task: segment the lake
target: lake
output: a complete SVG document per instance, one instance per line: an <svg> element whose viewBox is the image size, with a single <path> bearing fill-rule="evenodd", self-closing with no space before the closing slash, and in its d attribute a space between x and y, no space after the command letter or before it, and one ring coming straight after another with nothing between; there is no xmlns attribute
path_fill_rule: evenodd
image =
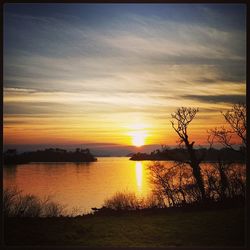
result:
<svg viewBox="0 0 250 250"><path fill-rule="evenodd" d="M34 163L4 167L3 170L3 183L4 187L10 187L14 186L23 191L23 194L33 194L41 198L51 195L53 201L59 202L61 204L66 205L68 210L70 211L76 208L83 213L90 212L92 207L101 207L105 199L110 197L118 191L130 191L135 193L139 196L144 197L150 193L150 182L148 176L147 165L151 163L148 161L139 161L141 162L130 161L128 157L100 157L97 162L85 163Z"/></svg>
<svg viewBox="0 0 250 250"><path fill-rule="evenodd" d="M145 197L149 195L152 187L149 178L149 171L147 165L154 163L150 161L130 161L128 157L99 157L97 162L85 163L34 163L3 167L3 183L4 187L10 187L14 186L23 191L23 194L32 194L37 196L42 199L48 196L54 201L66 206L67 211L70 213L74 210L75 214L79 214L91 212L93 207L101 207L106 199L111 197L117 192L132 192L141 197ZM241 164L236 164L237 172L245 172L245 166L243 169ZM202 169L210 168L212 164L206 163L202 163ZM171 166L173 162L162 162L166 166Z"/></svg>

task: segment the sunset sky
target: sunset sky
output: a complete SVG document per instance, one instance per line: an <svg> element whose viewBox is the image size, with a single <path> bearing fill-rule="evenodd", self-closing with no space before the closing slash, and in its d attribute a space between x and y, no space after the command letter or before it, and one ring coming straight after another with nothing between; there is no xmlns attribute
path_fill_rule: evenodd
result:
<svg viewBox="0 0 250 250"><path fill-rule="evenodd" d="M199 144L206 144L206 129L222 125L224 121L220 113L229 108L234 103L245 101L246 89L246 10L244 5L236 4L199 4L50 4L6 4L4 10L4 144L64 144L111 143L125 145L146 144L162 144L175 145L177 138L170 124L171 113L181 106L199 107L200 111L189 129L192 138Z"/></svg>

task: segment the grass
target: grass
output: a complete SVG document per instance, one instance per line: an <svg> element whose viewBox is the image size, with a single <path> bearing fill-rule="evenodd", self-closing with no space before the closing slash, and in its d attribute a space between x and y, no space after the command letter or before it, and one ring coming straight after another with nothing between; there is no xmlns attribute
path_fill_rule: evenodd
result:
<svg viewBox="0 0 250 250"><path fill-rule="evenodd" d="M150 212L133 212L114 215L92 215L77 217L37 218L6 218L4 225L4 236L6 245L74 245L94 247L102 246L131 247L149 247L184 246L244 246L244 208L234 208L192 211L175 211L163 210L156 213Z"/></svg>

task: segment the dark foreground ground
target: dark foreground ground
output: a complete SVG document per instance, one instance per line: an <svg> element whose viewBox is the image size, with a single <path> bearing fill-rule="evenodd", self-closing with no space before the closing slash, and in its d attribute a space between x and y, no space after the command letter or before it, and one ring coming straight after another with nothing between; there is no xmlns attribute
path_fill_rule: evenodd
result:
<svg viewBox="0 0 250 250"><path fill-rule="evenodd" d="M65 245L96 246L143 246L147 247L176 246L244 246L244 224L245 212L243 207L241 208L231 208L214 210L192 211L170 211L146 212L115 215L96 215L71 218L10 218L5 220L5 245Z"/></svg>

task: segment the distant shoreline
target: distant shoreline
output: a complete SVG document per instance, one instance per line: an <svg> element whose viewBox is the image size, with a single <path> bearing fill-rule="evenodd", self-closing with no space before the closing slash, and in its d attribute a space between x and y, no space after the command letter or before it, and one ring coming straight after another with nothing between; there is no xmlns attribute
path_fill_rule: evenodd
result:
<svg viewBox="0 0 250 250"><path fill-rule="evenodd" d="M195 152L198 159L202 162L218 162L218 160L229 163L232 162L242 162L242 163L246 162L245 159L245 155L243 152L230 149L226 148L218 149L210 149L202 148L200 149L195 149ZM185 162L189 160L189 156L186 151L185 149L176 148L174 149L165 149L161 151L159 150L154 151L149 154L145 153L141 153L139 152L132 155L130 155L130 160L137 161L174 161Z"/></svg>
<svg viewBox="0 0 250 250"><path fill-rule="evenodd" d="M3 163L7 165L14 164L25 164L33 162L52 162L50 163L59 162L65 162L84 163L93 162L97 161L97 158L92 155L89 150L90 149L82 149L78 148L77 147L75 151L67 151L63 149L55 148L49 148L49 149L33 151L34 152L25 152L21 154L17 154L17 153L16 149L8 150L4 153L4 159Z"/></svg>

